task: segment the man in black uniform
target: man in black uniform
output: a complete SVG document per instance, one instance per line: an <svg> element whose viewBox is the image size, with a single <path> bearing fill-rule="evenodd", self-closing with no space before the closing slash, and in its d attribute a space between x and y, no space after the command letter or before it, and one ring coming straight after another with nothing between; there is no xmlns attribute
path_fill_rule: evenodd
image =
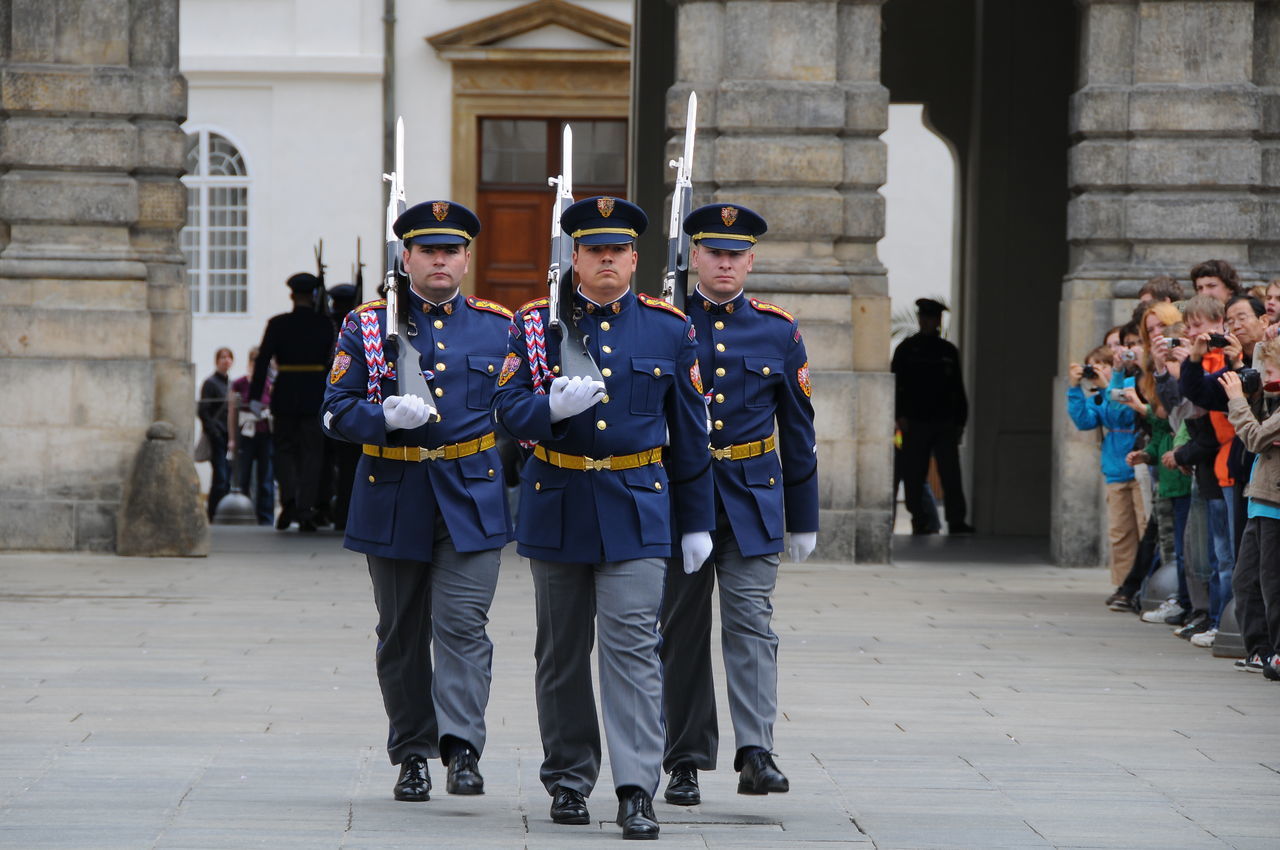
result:
<svg viewBox="0 0 1280 850"><path fill-rule="evenodd" d="M317 297L322 297L319 280L312 274L298 273L288 279L294 305L292 312L278 315L269 320L260 346L250 390L250 399L258 398L266 380L270 363L275 358L278 372L272 391L270 405L273 421L273 441L276 478L283 506L275 527L284 531L296 520L301 531L315 531L314 515L323 449L323 435L319 420L319 413L325 390L325 377L334 346L335 331L331 321L316 310Z"/></svg>
<svg viewBox="0 0 1280 850"><path fill-rule="evenodd" d="M947 308L935 300L924 298L916 300L919 331L899 344L893 355L891 369L896 376L895 417L904 439L900 458L905 504L912 516L913 534L930 533L928 512L922 501L924 484L931 456L937 459L945 500L945 514L950 534L968 534L974 531L965 521L967 510L960 473L958 447L967 419L968 410L957 347L940 337L942 313Z"/></svg>
<svg viewBox="0 0 1280 850"><path fill-rule="evenodd" d="M356 468L362 453L360 445L326 437L323 474L331 480L328 486L321 485L320 508L328 512L336 531L345 531ZM356 285L351 283L341 283L328 288L330 307L328 314L334 326L335 334L340 335L340 326L343 320L359 303Z"/></svg>

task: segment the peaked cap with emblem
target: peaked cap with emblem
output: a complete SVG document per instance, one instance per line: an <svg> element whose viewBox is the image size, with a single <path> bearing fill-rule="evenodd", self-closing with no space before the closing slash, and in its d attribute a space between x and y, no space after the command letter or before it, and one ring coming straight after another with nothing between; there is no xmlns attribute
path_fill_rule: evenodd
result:
<svg viewBox="0 0 1280 850"><path fill-rule="evenodd" d="M761 216L748 208L734 204L719 203L706 205L692 211L683 221L683 229L694 243L718 250L739 251L749 250L767 230L767 224Z"/></svg>
<svg viewBox="0 0 1280 850"><path fill-rule="evenodd" d="M320 281L315 275L305 272L300 272L289 277L286 282L287 286L295 293L301 293L314 294L320 285Z"/></svg>
<svg viewBox="0 0 1280 850"><path fill-rule="evenodd" d="M561 229L577 243L588 245L626 244L634 242L647 227L648 218L641 208L625 200L609 196L597 196L578 201L565 209L560 218Z"/></svg>
<svg viewBox="0 0 1280 850"><path fill-rule="evenodd" d="M393 225L393 231L405 244L439 245L467 244L479 234L481 227L479 219L473 212L460 204L446 200L425 201L409 208L397 218Z"/></svg>

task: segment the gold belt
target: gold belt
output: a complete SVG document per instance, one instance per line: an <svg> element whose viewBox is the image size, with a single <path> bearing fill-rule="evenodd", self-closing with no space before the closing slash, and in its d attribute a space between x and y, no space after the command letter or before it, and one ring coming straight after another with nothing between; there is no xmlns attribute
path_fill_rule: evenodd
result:
<svg viewBox="0 0 1280 850"><path fill-rule="evenodd" d="M607 457L602 459L566 454L546 449L539 445L534 448L534 456L556 467L580 471L613 470L622 470L636 468L662 461L662 449L659 447L632 454Z"/></svg>
<svg viewBox="0 0 1280 850"><path fill-rule="evenodd" d="M774 451L776 443L775 436L771 435L763 440L756 441L719 448L711 448L712 457L717 460L740 460L757 456Z"/></svg>
<svg viewBox="0 0 1280 850"><path fill-rule="evenodd" d="M277 371L282 373L295 372L323 372L328 370L328 367L322 364L285 364L277 366Z"/></svg>
<svg viewBox="0 0 1280 850"><path fill-rule="evenodd" d="M399 447L384 447L364 443L363 450L364 454L387 459L420 462L426 460L452 460L469 456L493 447L496 442L494 433L490 432L482 437L467 441L431 449L413 446Z"/></svg>

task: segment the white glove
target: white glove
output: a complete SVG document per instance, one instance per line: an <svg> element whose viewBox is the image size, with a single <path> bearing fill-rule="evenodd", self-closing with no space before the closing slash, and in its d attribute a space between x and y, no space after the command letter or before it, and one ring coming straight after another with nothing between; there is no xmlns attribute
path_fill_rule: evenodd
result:
<svg viewBox="0 0 1280 850"><path fill-rule="evenodd" d="M426 424L436 411L435 407L418 396L410 394L403 396L388 396L383 403L383 410L386 430L413 429Z"/></svg>
<svg viewBox="0 0 1280 850"><path fill-rule="evenodd" d="M796 563L802 563L812 554L816 546L817 538L817 532L791 532L787 551L792 561Z"/></svg>
<svg viewBox="0 0 1280 850"><path fill-rule="evenodd" d="M265 406L263 404L260 400L252 400L250 403L250 409L254 416L261 417Z"/></svg>
<svg viewBox="0 0 1280 850"><path fill-rule="evenodd" d="M683 553L683 569L686 574L691 574L699 571L712 553L712 540L709 531L685 533L680 540Z"/></svg>
<svg viewBox="0 0 1280 850"><path fill-rule="evenodd" d="M605 385L601 382L578 376L572 378L561 376L553 380L548 396L551 422L556 423L585 411L601 400L605 392Z"/></svg>

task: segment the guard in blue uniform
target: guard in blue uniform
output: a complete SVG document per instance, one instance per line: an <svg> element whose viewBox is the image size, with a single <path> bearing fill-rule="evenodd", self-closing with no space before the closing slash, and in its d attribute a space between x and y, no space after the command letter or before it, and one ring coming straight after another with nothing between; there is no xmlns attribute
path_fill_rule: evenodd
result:
<svg viewBox="0 0 1280 850"><path fill-rule="evenodd" d="M261 397L273 357L277 365L277 375L271 389L273 460L282 507L275 527L284 531L296 520L301 531L316 531L315 513L324 445L318 418L325 391L325 377L334 343L334 329L330 320L316 310L318 296L323 296L318 277L307 273L297 273L287 280L294 306L291 312L274 316L269 320L260 344L250 389L251 408L256 415L262 413Z"/></svg>
<svg viewBox="0 0 1280 850"><path fill-rule="evenodd" d="M694 805L701 801L696 771L716 768L718 735L711 657L712 587L718 583L726 681L737 750L733 768L739 773L738 793L753 794L787 791L790 785L771 757L777 708L777 635L771 630L772 598L785 531L790 532L789 551L796 563L805 560L815 548L819 514L815 428L808 360L798 324L784 309L744 294L743 287L754 260L752 248L768 226L758 214L736 204L714 204L692 211L682 225L691 238L690 268L699 280L688 301L708 396L715 493L714 550L705 565L691 572L674 563L668 574L662 617L666 743L664 766L671 776L664 798L677 805Z"/></svg>
<svg viewBox="0 0 1280 850"><path fill-rule="evenodd" d="M458 294L471 255L468 246L481 227L477 217L461 205L438 200L414 206L396 220L393 231L404 241L404 264L411 281L409 318L404 330L414 350L412 364L386 359L386 301L368 302L346 315L329 375L322 422L329 436L362 445L345 536L345 547L367 556L379 616L376 668L390 725L388 752L392 763L402 767L393 792L396 800L421 801L430 798L426 760L439 755L448 766L447 791L459 794L484 793L478 762L487 737L484 716L490 692L492 644L485 630L499 572L500 550L512 537L501 464L487 410L506 349L511 311L493 302ZM394 370L408 367L433 376L434 399L394 395Z"/></svg>
<svg viewBox="0 0 1280 850"><path fill-rule="evenodd" d="M680 541L691 559L702 560L710 551L713 513L705 407L692 327L684 314L663 301L629 291L637 260L633 242L648 222L642 210L622 199L599 197L576 202L563 213L560 226L574 239L575 319L604 378L603 383L560 374L558 333L551 329L546 298L533 301L517 311L493 403L494 421L518 439L538 442L521 475L518 551L531 559L537 617L535 686L544 756L540 777L552 797L551 818L558 823L589 824L586 802L600 774L601 750L589 657L598 631L601 704L619 810L617 820L625 838L656 838L659 828L651 804L661 776L663 741L658 622L667 559Z"/></svg>

